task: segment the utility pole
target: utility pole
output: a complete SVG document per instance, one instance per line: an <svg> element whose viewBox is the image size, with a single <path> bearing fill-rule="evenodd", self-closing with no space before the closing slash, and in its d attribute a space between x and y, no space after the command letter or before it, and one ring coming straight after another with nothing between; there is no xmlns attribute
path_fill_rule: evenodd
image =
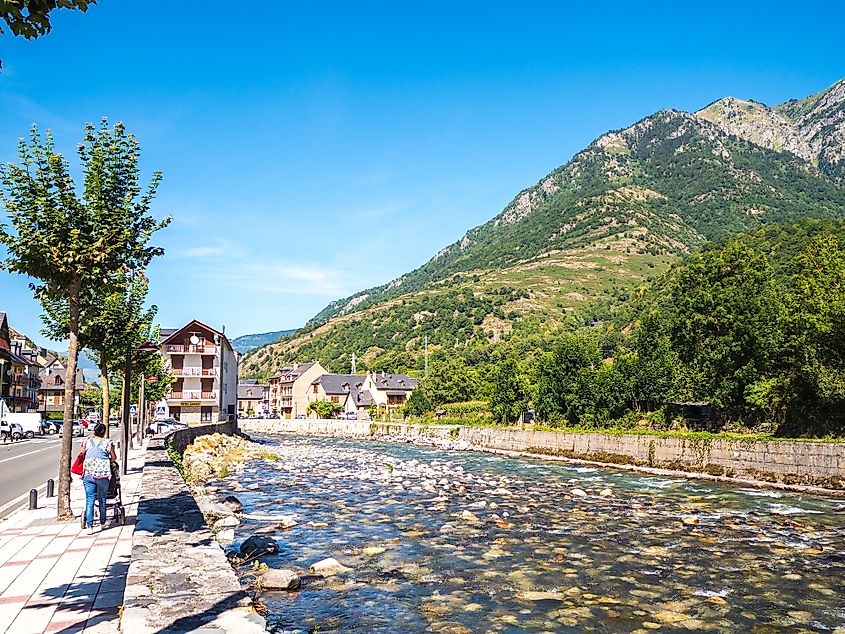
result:
<svg viewBox="0 0 845 634"><path fill-rule="evenodd" d="M428 375L428 337L426 334L425 338L424 359L424 376L427 377Z"/></svg>
<svg viewBox="0 0 845 634"><path fill-rule="evenodd" d="M356 374L357 370L356 363L356 356L354 352L351 355L351 374Z"/></svg>

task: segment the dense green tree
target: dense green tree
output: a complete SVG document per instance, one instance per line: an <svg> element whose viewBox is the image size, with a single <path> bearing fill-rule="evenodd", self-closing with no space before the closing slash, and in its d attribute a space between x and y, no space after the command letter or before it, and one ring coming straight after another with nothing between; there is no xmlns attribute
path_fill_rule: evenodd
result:
<svg viewBox="0 0 845 634"><path fill-rule="evenodd" d="M156 305L145 307L148 290L148 280L142 271L131 273L121 269L111 274L108 284L89 287L80 297L80 315L79 346L90 351L90 356L97 361L103 386L110 384L110 377L116 373L122 375L127 352L147 341L155 341L150 338L153 331L152 323L157 311ZM45 323L44 334L55 340L63 340L69 337L69 319L67 302L61 297L45 299L43 319ZM104 392L101 407L103 419L110 418L111 401Z"/></svg>
<svg viewBox="0 0 845 634"><path fill-rule="evenodd" d="M308 408L309 411L314 412L321 418L332 418L337 416L342 411L343 407L341 404L323 400L310 402Z"/></svg>
<svg viewBox="0 0 845 634"><path fill-rule="evenodd" d="M589 371L600 360L595 341L583 336L567 333L559 337L555 343L551 352L545 355L541 361L537 372L535 405L539 416L545 421L559 421L567 416L573 421L577 416L577 412L583 410L583 401L589 398Z"/></svg>
<svg viewBox="0 0 845 634"><path fill-rule="evenodd" d="M668 320L672 347L676 352L680 361L688 367L690 396L695 400L708 401L728 414L741 415L746 404L745 393L747 386L769 377L775 366L775 357L781 344L780 329L784 310L782 292L774 277L769 259L740 238L719 249L710 249L694 257L674 275L669 289L671 304Z"/></svg>
<svg viewBox="0 0 845 634"><path fill-rule="evenodd" d="M632 345L636 355L636 367L633 388L633 404L638 409L650 410L661 405L669 399L673 385L673 373L676 368L675 358L671 347L671 343L660 312L653 310L643 314L634 327L632 338Z"/></svg>
<svg viewBox="0 0 845 634"><path fill-rule="evenodd" d="M423 389L417 389L412 392L405 405L405 412L410 415L415 416L421 416L426 413L432 411L432 405L430 400Z"/></svg>
<svg viewBox="0 0 845 634"><path fill-rule="evenodd" d="M803 423L794 425L795 431L805 431L804 424L818 425L820 433L841 433L845 427L843 416L845 412L845 253L836 237L828 235L814 238L795 261L792 291L788 301L787 350L792 362L778 388L785 389L795 401L793 408Z"/></svg>
<svg viewBox="0 0 845 634"><path fill-rule="evenodd" d="M120 122L111 129L104 119L99 129L89 124L78 150L84 178L81 194L77 193L68 162L56 149L51 133L42 136L34 127L28 142L22 139L19 144L20 163L7 163L0 168L0 199L10 218L13 229L0 224L0 243L7 248L7 256L3 264L7 270L27 275L36 281L31 285L35 295L46 307L55 302L66 301L69 342L65 402L65 427L60 458L57 512L59 519L70 519L70 464L73 391L82 321L81 300L94 290L111 283L113 272L127 268L143 269L154 257L163 253L163 249L148 245L153 233L167 225L170 219L158 221L148 213L162 174L156 172L146 190L140 186L138 164L140 149L135 139Z"/></svg>
<svg viewBox="0 0 845 634"><path fill-rule="evenodd" d="M469 367L461 357L455 354L438 351L432 358L429 368L429 375L421 380L421 388L433 407L446 403L467 401L472 400L476 397L478 388L478 380L475 371Z"/></svg>
<svg viewBox="0 0 845 634"><path fill-rule="evenodd" d="M495 421L502 424L511 424L517 421L521 412L528 408L530 397L530 383L526 374L515 357L509 356L495 366L491 382L491 390L489 400L490 411Z"/></svg>

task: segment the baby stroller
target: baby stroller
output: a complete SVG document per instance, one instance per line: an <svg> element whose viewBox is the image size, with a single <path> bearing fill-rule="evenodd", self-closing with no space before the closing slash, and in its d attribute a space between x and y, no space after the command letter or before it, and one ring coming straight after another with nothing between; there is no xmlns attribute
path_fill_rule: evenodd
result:
<svg viewBox="0 0 845 634"><path fill-rule="evenodd" d="M110 464L111 472L111 476L106 497L106 514L108 515L112 508L114 521L124 526L126 522L126 513L125 508L122 503L122 499L120 479L120 468L119 463L111 460ZM81 516L81 522L82 528L85 528L85 513L83 512Z"/></svg>

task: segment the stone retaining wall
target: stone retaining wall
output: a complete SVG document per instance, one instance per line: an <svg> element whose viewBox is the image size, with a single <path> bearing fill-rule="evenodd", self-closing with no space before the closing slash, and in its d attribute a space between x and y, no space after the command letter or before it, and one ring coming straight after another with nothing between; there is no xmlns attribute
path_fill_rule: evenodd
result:
<svg viewBox="0 0 845 634"><path fill-rule="evenodd" d="M240 423L245 432L264 433L298 433L306 435L326 435L343 437L408 438L452 443L463 448L500 451L567 458L611 464L682 471L732 479L759 481L790 486L808 486L841 491L845 490L845 443L785 441L753 441L713 439L692 439L630 434L579 433L478 427L405 425L396 423L371 423L367 421L309 420L245 420Z"/></svg>
<svg viewBox="0 0 845 634"><path fill-rule="evenodd" d="M233 435L237 434L239 430L237 421L229 421L220 423L190 427L173 432L165 437L170 442L173 449L181 455L187 446L191 444L197 437L215 433L219 433L227 435Z"/></svg>
<svg viewBox="0 0 845 634"><path fill-rule="evenodd" d="M137 634L164 632L185 632L199 630L210 634L223 633L251 634L265 631L265 621L251 608L251 601L242 588L223 551L215 540L184 481L167 454L164 438L151 438L147 449L137 520L133 536L132 557L128 572L121 626L122 631ZM172 444L180 453L198 436L216 432L232 434L237 432L237 422L187 428L171 434Z"/></svg>

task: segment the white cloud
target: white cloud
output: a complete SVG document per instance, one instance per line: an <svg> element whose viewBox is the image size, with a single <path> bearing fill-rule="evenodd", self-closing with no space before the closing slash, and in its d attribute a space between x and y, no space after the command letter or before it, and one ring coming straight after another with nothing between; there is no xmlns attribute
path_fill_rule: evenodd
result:
<svg viewBox="0 0 845 634"><path fill-rule="evenodd" d="M238 273L236 278L239 285L255 291L276 294L309 295L329 296L335 298L351 294L350 288L357 288L355 280L344 271L330 267L312 265L292 264L285 262L265 262L258 263L238 263L235 267Z"/></svg>
<svg viewBox="0 0 845 634"><path fill-rule="evenodd" d="M172 253L176 258L201 259L226 254L226 249L222 246L198 246L179 249L173 249Z"/></svg>

